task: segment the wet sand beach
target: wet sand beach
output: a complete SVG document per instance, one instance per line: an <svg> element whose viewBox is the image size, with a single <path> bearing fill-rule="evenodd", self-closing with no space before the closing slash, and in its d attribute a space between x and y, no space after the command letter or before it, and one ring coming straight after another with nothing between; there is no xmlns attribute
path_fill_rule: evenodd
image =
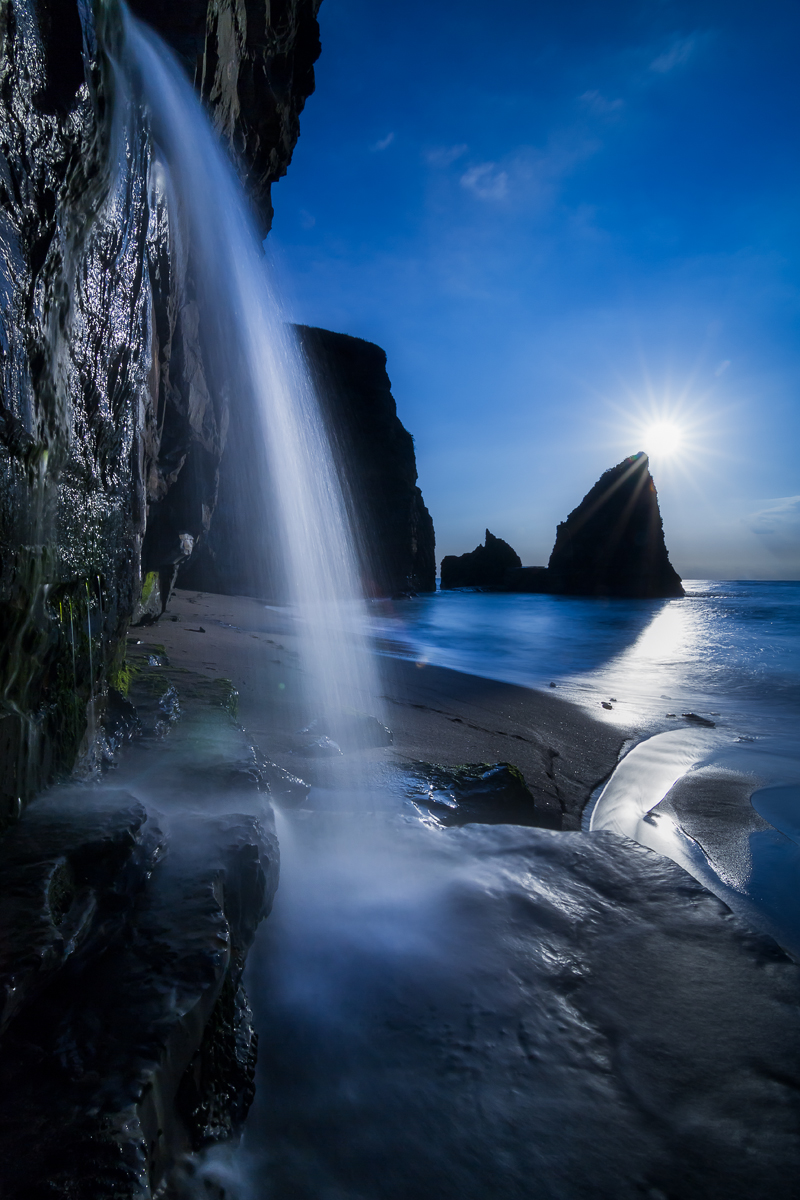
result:
<svg viewBox="0 0 800 1200"><path fill-rule="evenodd" d="M361 752L376 778L393 766L419 760L449 766L467 763L509 762L520 769L542 815L542 823L552 828L579 829L582 810L594 789L612 773L624 743L642 732L618 723L610 713L594 718L581 707L561 698L556 691L538 691L409 660L381 656L379 663L382 691L379 716L393 732L392 745ZM177 590L159 624L131 631L144 644L162 645L173 666L231 679L239 693L239 719L259 749L276 763L315 784L321 779L319 760L304 754L297 738L304 720L299 697L300 669L295 635L284 611L254 599ZM323 767L325 776L337 768L328 759Z"/></svg>

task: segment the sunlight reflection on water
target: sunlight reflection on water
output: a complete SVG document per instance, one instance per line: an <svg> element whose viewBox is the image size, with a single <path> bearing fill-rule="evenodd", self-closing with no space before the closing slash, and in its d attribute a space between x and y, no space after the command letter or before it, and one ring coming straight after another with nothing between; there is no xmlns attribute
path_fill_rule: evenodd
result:
<svg viewBox="0 0 800 1200"><path fill-rule="evenodd" d="M661 601L616 600L453 591L387 605L375 616L374 628L386 653L420 657L438 665L526 686L543 687L554 681L564 697L598 709L600 700L613 698L620 705L608 718L664 720L667 712L698 709L774 732L774 721L795 721L800 702L800 583L688 581L686 599Z"/></svg>

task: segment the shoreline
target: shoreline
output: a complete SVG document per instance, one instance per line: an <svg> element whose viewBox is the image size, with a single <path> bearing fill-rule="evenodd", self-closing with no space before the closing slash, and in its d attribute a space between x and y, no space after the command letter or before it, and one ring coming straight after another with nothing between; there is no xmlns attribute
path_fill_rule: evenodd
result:
<svg viewBox="0 0 800 1200"><path fill-rule="evenodd" d="M800 949L789 922L779 916L788 901L780 894L764 901L749 893L748 876L759 864L758 852L784 856L795 853L789 839L758 816L749 801L753 791L781 780L766 768L770 752L765 744L735 746L735 728L717 727L713 732L654 720L643 713L638 724L621 724L617 715L595 718L586 707L558 694L377 651L375 655L382 691L371 711L392 730L393 744L355 752L364 787L390 785L406 767L422 761L449 768L465 764L509 762L520 770L534 799L539 826L567 831L609 829L673 860L750 924L768 933L796 958ZM291 616L283 609L252 598L177 589L167 611L156 625L130 631L143 644L163 648L173 667L231 680L239 695L239 719L253 744L269 759L317 789L350 785L354 754L335 760L305 753L300 732L307 719L301 700L301 672ZM665 786L653 788L644 760L675 742L656 773ZM616 816L609 822L598 818L613 794ZM634 795L624 795L628 774L634 779Z"/></svg>
<svg viewBox="0 0 800 1200"><path fill-rule="evenodd" d="M382 689L383 712L374 713L392 729L393 741L389 746L358 752L368 778L384 780L393 769L422 760L450 767L466 763L509 762L520 769L547 826L580 830L582 811L598 787L612 775L624 745L648 731L594 717L577 704L558 695L437 666L376 654ZM303 753L297 736L305 721L300 698L300 668L290 616L262 600L176 589L167 611L156 625L131 629L130 634L144 645L163 648L173 666L231 680L239 693L239 719L258 749L282 767L316 785L324 779L319 759ZM336 764L326 758L324 776L336 775Z"/></svg>

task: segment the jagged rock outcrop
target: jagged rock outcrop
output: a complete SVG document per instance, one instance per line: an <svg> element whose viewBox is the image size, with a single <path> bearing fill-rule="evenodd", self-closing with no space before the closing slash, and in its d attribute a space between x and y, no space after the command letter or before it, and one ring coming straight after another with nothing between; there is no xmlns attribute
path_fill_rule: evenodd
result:
<svg viewBox="0 0 800 1200"><path fill-rule="evenodd" d="M271 185L285 174L300 132L299 117L306 100L314 89L313 65L320 53L319 27L316 16L321 0L182 0L166 4L161 0L131 0L130 8L157 30L181 56L192 80L208 106L215 128L229 145L265 235L272 224Z"/></svg>
<svg viewBox="0 0 800 1200"><path fill-rule="evenodd" d="M637 453L605 472L575 510L557 528L556 541L547 566L522 567L518 560L499 577L496 569L492 585L511 592L635 598L671 598L685 595L680 578L669 561L656 491L645 453ZM478 583L482 560L475 557L485 548L479 547L473 554L442 560L442 588Z"/></svg>
<svg viewBox="0 0 800 1200"><path fill-rule="evenodd" d="M79 755L90 756L107 685L120 669L124 631L144 588L153 607L210 523L228 418L225 397L212 395L206 381L202 329L192 297L191 264L174 237L166 195L153 173L153 147L145 118L132 122L121 147L115 140L116 85L110 53L119 49L120 15L115 6L68 0L8 0L0 14L0 257L3 294L0 351L0 826L17 815L29 796ZM134 0L133 10L150 19L184 57L249 183L265 229L270 221L269 184L285 171L298 131L298 115L313 84L313 63L319 51L315 0L189 0L160 4Z"/></svg>
<svg viewBox="0 0 800 1200"><path fill-rule="evenodd" d="M508 573L522 567L520 558L508 543L496 537L486 529L485 545L480 545L472 552L459 556L444 556L441 565L441 589L461 587L502 587Z"/></svg>
<svg viewBox="0 0 800 1200"><path fill-rule="evenodd" d="M44 1196L98 1200L148 1200L189 1154L239 1132L253 1098L257 1038L242 980L246 956L261 920L269 913L278 880L278 850L268 792L282 789L281 769L261 762L234 719L236 692L224 681L172 670L160 647L141 645L132 655L132 696L138 716L138 740L122 761L113 786L70 784L38 796L0 843L0 1067L4 1083L0 1100L0 1180L7 1200Z"/></svg>
<svg viewBox="0 0 800 1200"><path fill-rule="evenodd" d="M679 597L684 595L680 578L669 561L655 486L651 475L647 456L641 451L605 472L581 502L557 528L556 540L548 565L548 590L557 594L643 598Z"/></svg>
<svg viewBox="0 0 800 1200"><path fill-rule="evenodd" d="M366 594L387 596L409 591L435 591L435 540L433 524L418 486L413 438L399 420L386 367L386 353L379 347L362 339L317 328L295 326L313 380L338 461L359 542L361 572ZM219 501L209 535L180 574L180 586L230 594L273 595L280 586L275 563L278 558L264 542L262 522L253 519L253 496L258 495L258 439L244 412L238 411L231 423L228 448L221 467Z"/></svg>

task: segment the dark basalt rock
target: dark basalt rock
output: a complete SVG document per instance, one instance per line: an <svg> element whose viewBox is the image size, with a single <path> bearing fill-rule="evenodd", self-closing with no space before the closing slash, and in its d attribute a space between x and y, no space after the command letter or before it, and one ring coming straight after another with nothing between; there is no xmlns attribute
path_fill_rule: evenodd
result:
<svg viewBox="0 0 800 1200"><path fill-rule="evenodd" d="M130 694L141 710L138 736L118 766L119 787L69 785L56 788L35 800L0 844L0 977L3 1005L0 1045L0 1172L3 1194L13 1200L42 1196L99 1200L145 1200L172 1177L189 1153L239 1132L253 1097L256 1039L242 980L245 959L261 920L268 914L277 885L278 857L267 774L281 787L308 788L257 756L233 718L235 695L226 683L170 668L158 646L138 646L132 656ZM174 696L169 720L159 719L159 696Z"/></svg>
<svg viewBox="0 0 800 1200"><path fill-rule="evenodd" d="M315 85L313 65L321 52L317 14L321 0L182 0L166 4L161 0L132 0L130 8L168 41L185 62L189 76L207 104L214 126L228 145L266 235L272 224L271 186L285 174L300 132L299 116Z"/></svg>
<svg viewBox="0 0 800 1200"><path fill-rule="evenodd" d="M227 400L208 389L201 321L193 302L191 260L179 250L165 195L151 172L153 147L145 119L134 124L122 155L113 135L114 76L109 56L120 44L119 14L114 5L90 5L77 0L17 0L4 6L0 23L0 255L3 301L0 317L0 827L15 817L34 792L80 757L90 761L108 686L118 684L126 625L143 595L152 617L158 613L179 565L210 526L228 418ZM298 132L298 115L313 85L313 63L319 51L315 0L187 0L179 4L134 0L133 9L154 24L183 56L253 192L265 230L270 219L269 185L285 172Z"/></svg>
<svg viewBox="0 0 800 1200"><path fill-rule="evenodd" d="M296 332L311 371L344 482L354 528L358 531L360 566L366 594L391 596L402 592L435 591L435 541L433 524L418 485L413 439L398 418L386 366L386 353L378 346L351 336L298 325ZM226 594L275 595L281 588L275 549L259 523L252 520L254 497L259 495L257 444L252 424L257 418L238 411L232 414L227 450L221 466L219 500L211 531L180 574L180 586Z"/></svg>
<svg viewBox="0 0 800 1200"><path fill-rule="evenodd" d="M487 528L484 546L479 545L473 552L458 556L446 556L441 562L441 589L461 587L503 587L508 573L521 568L521 560L514 550L504 540L494 537Z"/></svg>
<svg viewBox="0 0 800 1200"><path fill-rule="evenodd" d="M513 592L536 593L549 591L549 583L548 568L544 566L529 566L516 568L508 571L504 579L504 589Z"/></svg>
<svg viewBox="0 0 800 1200"><path fill-rule="evenodd" d="M354 528L360 533L362 570L367 594L390 595L407 591L435 592L435 540L433 523L418 486L413 438L399 420L386 367L386 354L380 347L358 338L306 326L295 326L328 423L332 444L337 448L351 503Z"/></svg>
<svg viewBox="0 0 800 1200"><path fill-rule="evenodd" d="M518 567L508 570L502 582L504 590L514 592L649 599L682 597L684 593L680 578L669 561L655 486L650 473L647 455L639 452L606 472L563 523L558 524L556 540L548 566ZM444 560L442 566L442 587L457 585L445 583L445 563L460 563L475 556L465 555L460 559Z"/></svg>
<svg viewBox="0 0 800 1200"><path fill-rule="evenodd" d="M508 763L478 764L448 767L421 762L411 766L410 773L414 781L406 790L407 796L417 808L423 809L437 824L446 827L476 823L483 824L509 824L538 827L554 827L554 820L539 811L519 769Z"/></svg>
<svg viewBox="0 0 800 1200"><path fill-rule="evenodd" d="M679 597L684 595L680 578L669 561L655 486L649 470L649 462L645 453L637 453L605 472L579 505L557 529L556 541L548 565L548 590L558 594L639 598Z"/></svg>

